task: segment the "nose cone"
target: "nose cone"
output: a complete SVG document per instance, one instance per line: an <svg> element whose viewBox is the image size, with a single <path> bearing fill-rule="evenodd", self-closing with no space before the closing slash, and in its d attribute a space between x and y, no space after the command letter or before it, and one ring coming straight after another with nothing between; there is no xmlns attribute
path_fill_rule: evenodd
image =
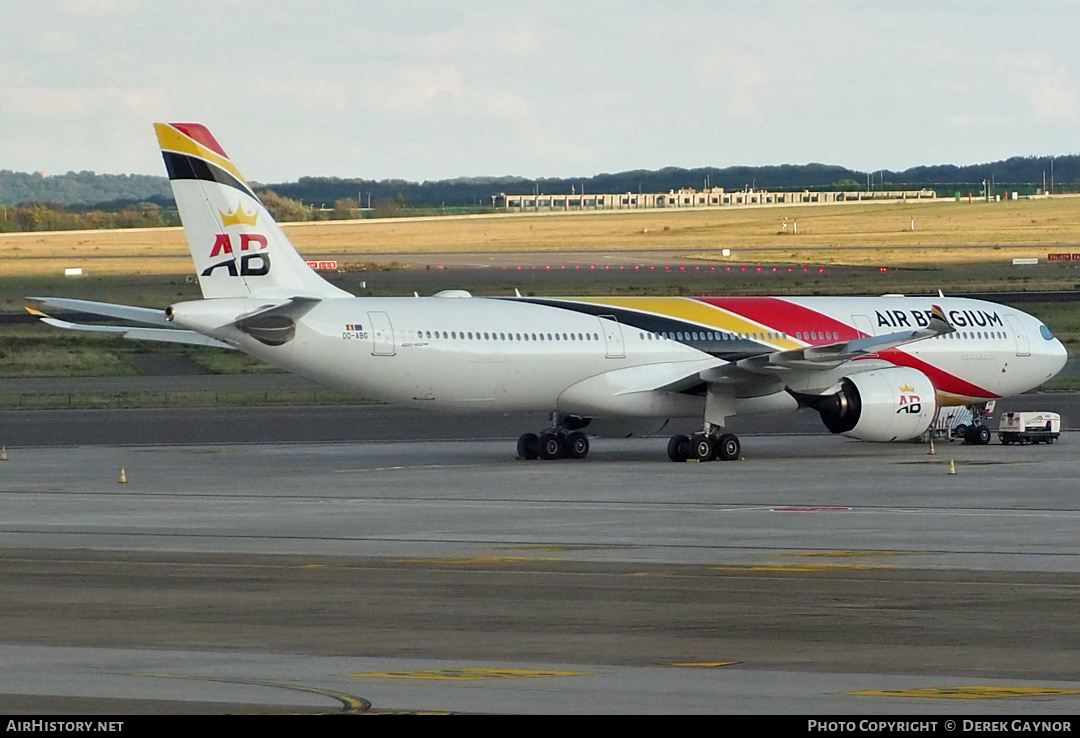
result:
<svg viewBox="0 0 1080 738"><path fill-rule="evenodd" d="M1068 360L1068 354L1063 344L1059 340L1055 339L1049 345L1049 353L1051 377L1060 373L1065 366Z"/></svg>

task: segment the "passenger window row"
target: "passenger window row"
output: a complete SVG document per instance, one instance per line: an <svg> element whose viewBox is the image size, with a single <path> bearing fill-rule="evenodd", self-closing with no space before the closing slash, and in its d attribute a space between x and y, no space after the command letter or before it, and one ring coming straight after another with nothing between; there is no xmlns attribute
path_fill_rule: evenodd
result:
<svg viewBox="0 0 1080 738"><path fill-rule="evenodd" d="M839 332L829 332L811 331L809 332L797 332L795 337L799 340L808 341L815 341L819 340L830 341L834 341L839 340Z"/></svg>
<svg viewBox="0 0 1080 738"><path fill-rule="evenodd" d="M645 332L639 332L639 339L644 340L664 340L662 339L681 341L732 341L741 339L750 340L763 340L774 341L788 338L786 333L772 332L754 332L740 333L705 331L666 331L657 333Z"/></svg>
<svg viewBox="0 0 1080 738"><path fill-rule="evenodd" d="M958 331L935 337L938 339L958 340L971 339L1007 339L1007 334L1003 331Z"/></svg>
<svg viewBox="0 0 1080 738"><path fill-rule="evenodd" d="M599 334L593 333L524 333L465 331L439 331L421 330L417 331L405 330L404 335L405 340L418 339L428 339L467 340L556 342L560 341L569 342L588 342L601 340Z"/></svg>

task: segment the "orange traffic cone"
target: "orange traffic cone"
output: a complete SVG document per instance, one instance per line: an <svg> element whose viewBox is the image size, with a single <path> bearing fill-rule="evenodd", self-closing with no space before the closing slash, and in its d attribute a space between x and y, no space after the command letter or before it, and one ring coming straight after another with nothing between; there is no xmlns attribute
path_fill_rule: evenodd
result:
<svg viewBox="0 0 1080 738"><path fill-rule="evenodd" d="M948 473L948 475L954 475L958 472L956 472L955 464L953 459L950 459L950 465Z"/></svg>

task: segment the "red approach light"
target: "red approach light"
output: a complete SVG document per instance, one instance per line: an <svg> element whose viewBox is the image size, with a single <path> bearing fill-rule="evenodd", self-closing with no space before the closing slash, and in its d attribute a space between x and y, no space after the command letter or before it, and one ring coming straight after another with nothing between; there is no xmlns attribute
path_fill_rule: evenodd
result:
<svg viewBox="0 0 1080 738"><path fill-rule="evenodd" d="M880 270L882 273L887 272L887 268L883 267L881 267Z"/></svg>
<svg viewBox="0 0 1080 738"><path fill-rule="evenodd" d="M761 267L757 267L757 272L761 272L762 270L762 268Z"/></svg>
<svg viewBox="0 0 1080 738"><path fill-rule="evenodd" d="M665 270L668 271L672 270L671 269L671 267L669 266L665 266Z"/></svg>
<svg viewBox="0 0 1080 738"><path fill-rule="evenodd" d="M716 268L715 267L711 267L710 270L711 271L715 272L716 270Z"/></svg>
<svg viewBox="0 0 1080 738"><path fill-rule="evenodd" d="M808 268L804 268L804 273L808 273Z"/></svg>
<svg viewBox="0 0 1080 738"><path fill-rule="evenodd" d="M437 269L441 269L440 270L445 268L444 265L438 265Z"/></svg>
<svg viewBox="0 0 1080 738"><path fill-rule="evenodd" d="M819 273L824 273L824 268L820 268L819 271Z"/></svg>
<svg viewBox="0 0 1080 738"><path fill-rule="evenodd" d="M651 270L655 270L655 266L650 266L649 269Z"/></svg>
<svg viewBox="0 0 1080 738"><path fill-rule="evenodd" d="M595 265L590 265L589 269L595 269Z"/></svg>
<svg viewBox="0 0 1080 738"><path fill-rule="evenodd" d="M581 268L580 265L575 265L575 269L579 269Z"/></svg>
<svg viewBox="0 0 1080 738"><path fill-rule="evenodd" d="M551 269L550 265L546 266L545 267L546 270L550 270Z"/></svg>
<svg viewBox="0 0 1080 738"><path fill-rule="evenodd" d="M685 271L686 269L686 267L684 266L680 266L680 271Z"/></svg>
<svg viewBox="0 0 1080 738"><path fill-rule="evenodd" d="M777 268L773 267L775 268L772 268L772 270L774 273L777 272Z"/></svg>
<svg viewBox="0 0 1080 738"><path fill-rule="evenodd" d="M747 271L746 270L746 267L742 267L741 270L743 272Z"/></svg>
<svg viewBox="0 0 1080 738"><path fill-rule="evenodd" d="M517 270L522 270L523 267L519 265L518 267L517 265Z"/></svg>
<svg viewBox="0 0 1080 738"><path fill-rule="evenodd" d="M730 267L727 267L726 270L728 272L732 271L731 270Z"/></svg>
<svg viewBox="0 0 1080 738"><path fill-rule="evenodd" d="M634 268L634 270L639 270L640 268L640 266L639 265L635 265Z"/></svg>

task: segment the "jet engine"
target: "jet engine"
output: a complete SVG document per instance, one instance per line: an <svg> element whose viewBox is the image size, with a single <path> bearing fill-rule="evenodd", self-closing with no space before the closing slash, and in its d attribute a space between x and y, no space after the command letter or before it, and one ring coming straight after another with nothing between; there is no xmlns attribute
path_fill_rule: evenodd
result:
<svg viewBox="0 0 1080 738"><path fill-rule="evenodd" d="M851 375L842 379L839 391L818 398L809 405L819 412L824 423L830 431L863 440L884 442L914 438L928 429L935 417L937 408L935 388L928 377L915 369L895 367Z"/></svg>

